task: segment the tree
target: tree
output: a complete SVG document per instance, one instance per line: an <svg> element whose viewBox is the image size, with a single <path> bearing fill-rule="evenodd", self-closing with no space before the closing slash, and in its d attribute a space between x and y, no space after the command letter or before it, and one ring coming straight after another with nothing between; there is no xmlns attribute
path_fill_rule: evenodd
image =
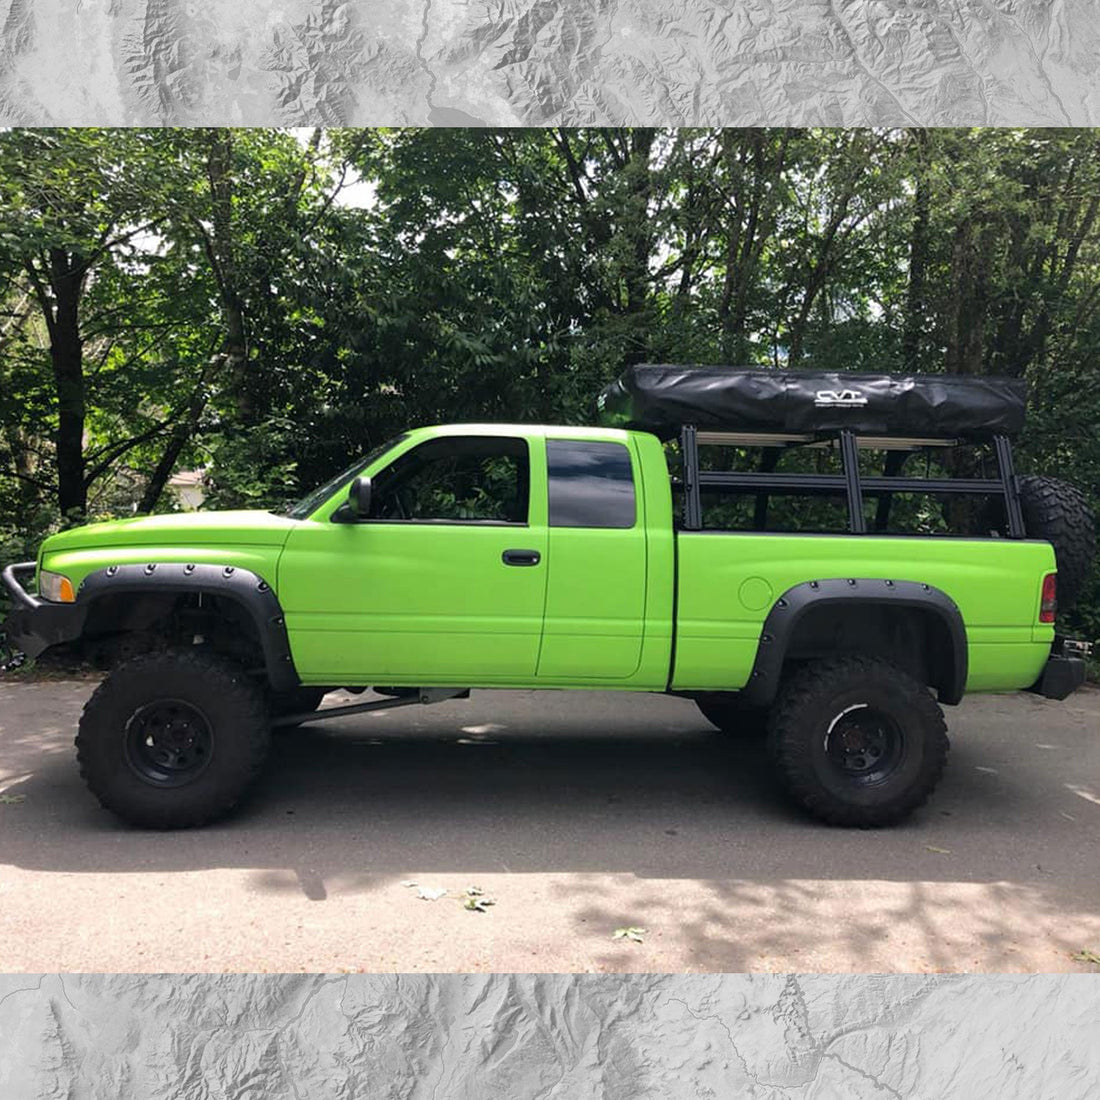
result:
<svg viewBox="0 0 1100 1100"><path fill-rule="evenodd" d="M89 516L173 506L164 488L180 465L202 464L210 504L275 506L410 424L447 420L586 421L596 393L629 362L656 361L1011 375L1029 380L1034 398L1018 467L1070 476L1096 497L1100 472L1100 139L1094 130L620 129L514 130L13 130L0 134L0 538L24 548L65 511ZM1100 631L1099 590L1077 615Z"/></svg>
<svg viewBox="0 0 1100 1100"><path fill-rule="evenodd" d="M80 129L9 131L0 136L4 170L0 180L0 201L8 213L3 241L9 276L26 276L35 304L44 322L56 405L55 439L58 507L63 514L84 515L89 481L84 445L87 410L87 381L85 375L86 304L101 267L117 263L131 242L152 230L163 215L153 212L148 201L165 180L164 164L154 144L145 144L141 131L110 132ZM137 442L109 449L115 458Z"/></svg>

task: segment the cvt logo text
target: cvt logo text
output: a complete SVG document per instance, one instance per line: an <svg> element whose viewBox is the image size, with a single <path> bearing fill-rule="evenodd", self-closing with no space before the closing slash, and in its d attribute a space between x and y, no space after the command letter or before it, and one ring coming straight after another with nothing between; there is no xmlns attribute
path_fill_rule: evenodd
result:
<svg viewBox="0 0 1100 1100"><path fill-rule="evenodd" d="M815 407L857 407L866 406L868 402L867 397L856 390L850 389L842 390L826 390L816 391Z"/></svg>

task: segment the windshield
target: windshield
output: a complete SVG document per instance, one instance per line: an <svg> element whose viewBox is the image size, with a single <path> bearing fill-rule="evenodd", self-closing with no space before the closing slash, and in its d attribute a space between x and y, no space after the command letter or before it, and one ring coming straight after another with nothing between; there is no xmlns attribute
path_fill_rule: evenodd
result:
<svg viewBox="0 0 1100 1100"><path fill-rule="evenodd" d="M353 463L329 480L286 508L282 513L293 519L305 519L330 497L333 492L343 484L348 482L387 451L406 438L409 433L401 433L378 446L365 455L357 459Z"/></svg>

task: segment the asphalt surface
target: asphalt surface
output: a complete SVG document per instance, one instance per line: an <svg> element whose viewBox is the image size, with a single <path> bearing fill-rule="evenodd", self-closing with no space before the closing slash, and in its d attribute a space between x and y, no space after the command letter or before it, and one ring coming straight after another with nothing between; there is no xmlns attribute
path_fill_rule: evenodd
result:
<svg viewBox="0 0 1100 1100"><path fill-rule="evenodd" d="M217 827L165 834L123 827L94 803L77 774L70 740L90 683L0 683L0 971L1003 971L1100 970L1071 956L1100 947L1100 692L1085 690L1060 705L1023 694L975 698L948 712L953 748L947 775L930 805L901 828L872 832L831 829L805 819L777 790L760 747L718 734L682 699L612 693L474 692L472 699L341 719L279 736L266 774L244 809ZM462 892L475 885L496 901L484 914L463 909ZM410 881L449 893L435 901L420 900ZM645 929L641 944L613 936L627 926Z"/></svg>

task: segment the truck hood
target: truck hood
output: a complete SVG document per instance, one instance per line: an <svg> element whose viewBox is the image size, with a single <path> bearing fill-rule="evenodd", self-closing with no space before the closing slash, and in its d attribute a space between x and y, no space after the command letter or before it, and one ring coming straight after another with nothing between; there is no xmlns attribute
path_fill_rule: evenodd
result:
<svg viewBox="0 0 1100 1100"><path fill-rule="evenodd" d="M281 546L299 521L261 510L236 510L232 511L179 513L148 516L85 525L61 532L49 537L42 545L43 553L114 546L156 545L160 547L225 545L252 546Z"/></svg>

